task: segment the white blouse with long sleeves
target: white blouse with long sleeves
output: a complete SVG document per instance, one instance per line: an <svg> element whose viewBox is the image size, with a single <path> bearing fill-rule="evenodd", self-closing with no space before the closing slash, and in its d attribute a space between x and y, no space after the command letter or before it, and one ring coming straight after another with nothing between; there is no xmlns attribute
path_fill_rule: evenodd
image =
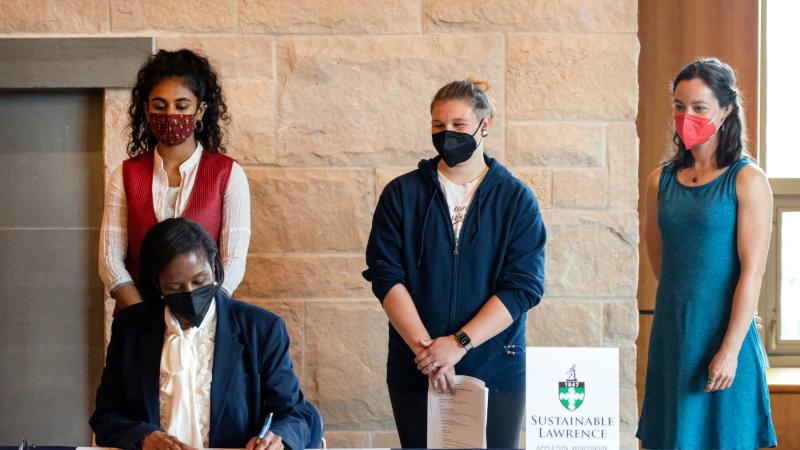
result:
<svg viewBox="0 0 800 450"><path fill-rule="evenodd" d="M241 166L234 161L223 201L223 207L219 246L225 277L222 289L229 295L234 292L242 280L244 275L251 231L250 218L250 194L246 176ZM99 273L104 284L110 292L134 281L124 265L128 246L127 225L127 201L122 172L122 163L113 172L106 190L99 253ZM195 152L179 166L181 181L177 188L170 188L168 177L163 165L163 161L158 152L154 150L154 161L152 186L153 202L156 218L159 222L172 217L179 217L184 212L191 195L203 150L199 142Z"/></svg>

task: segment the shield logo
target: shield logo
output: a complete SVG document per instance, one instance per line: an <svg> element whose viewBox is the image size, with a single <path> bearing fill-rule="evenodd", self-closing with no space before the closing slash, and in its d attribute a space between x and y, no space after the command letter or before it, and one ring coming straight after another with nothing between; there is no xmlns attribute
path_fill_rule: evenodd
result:
<svg viewBox="0 0 800 450"><path fill-rule="evenodd" d="M567 371L568 377L565 381L559 382L559 399L562 405L569 411L575 411L581 406L585 398L585 382L579 381L577 380L576 371L576 366L574 363L571 368Z"/></svg>
<svg viewBox="0 0 800 450"><path fill-rule="evenodd" d="M577 381L564 381L559 383L559 399L562 405L569 411L576 411L582 404L585 397L585 383Z"/></svg>

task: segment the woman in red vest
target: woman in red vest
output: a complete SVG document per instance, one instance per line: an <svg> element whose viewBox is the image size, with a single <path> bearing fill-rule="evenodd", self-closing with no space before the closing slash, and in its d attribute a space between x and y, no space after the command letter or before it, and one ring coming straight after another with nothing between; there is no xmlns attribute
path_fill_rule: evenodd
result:
<svg viewBox="0 0 800 450"><path fill-rule="evenodd" d="M218 78L207 59L189 50L184 49L173 52L162 50L150 58L138 73L137 82L132 91L130 108L131 126L127 152L130 157L113 172L107 187L100 242L99 269L102 280L116 302L114 312L142 301L136 284L139 272L139 254L142 239L151 226L168 218L184 217L200 223L218 244L226 276L222 289L230 296L243 278L250 235L250 211L249 188L243 169L232 159L224 155L222 122L227 122L228 116Z"/></svg>

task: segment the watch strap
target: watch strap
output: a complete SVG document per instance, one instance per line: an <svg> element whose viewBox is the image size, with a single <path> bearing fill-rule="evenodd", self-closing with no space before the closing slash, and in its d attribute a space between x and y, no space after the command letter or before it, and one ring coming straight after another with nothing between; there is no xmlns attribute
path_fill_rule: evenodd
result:
<svg viewBox="0 0 800 450"><path fill-rule="evenodd" d="M459 330L454 336L459 346L467 351L471 350L474 347L471 341L471 339L463 330Z"/></svg>

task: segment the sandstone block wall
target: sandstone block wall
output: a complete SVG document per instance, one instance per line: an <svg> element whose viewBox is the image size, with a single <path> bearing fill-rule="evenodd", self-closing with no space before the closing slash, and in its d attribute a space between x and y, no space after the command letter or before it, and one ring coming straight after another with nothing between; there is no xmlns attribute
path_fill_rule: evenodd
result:
<svg viewBox="0 0 800 450"><path fill-rule="evenodd" d="M253 233L246 277L239 291L243 299L280 313L286 319L293 342L291 349L306 395L323 409L330 447L398 446L385 385L387 321L360 272L365 266L363 254L377 197L388 180L415 167L418 159L434 155L429 136L429 101L440 85L471 74L489 81L498 112L486 148L536 191L549 233L546 299L527 315L529 345L620 347L622 438L624 448L636 448L635 338L638 331L635 298L638 262L637 184L638 144L635 127L638 99L637 1L633 0L193 0L0 0L0 36L154 36L157 48L191 48L205 53L220 73L232 118L227 140L232 156L245 166L252 194ZM124 157L127 91L107 90L104 127L107 175Z"/></svg>

